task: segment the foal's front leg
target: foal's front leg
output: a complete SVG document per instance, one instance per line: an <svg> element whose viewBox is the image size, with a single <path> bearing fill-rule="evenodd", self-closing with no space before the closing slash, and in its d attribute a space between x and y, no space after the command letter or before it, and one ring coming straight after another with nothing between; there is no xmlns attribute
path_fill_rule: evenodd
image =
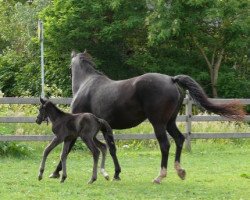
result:
<svg viewBox="0 0 250 200"><path fill-rule="evenodd" d="M63 149L61 154L62 170L63 171L61 181L59 182L63 183L67 177L66 166L66 161L69 149L69 147L71 143L71 141L65 141L64 144Z"/></svg>
<svg viewBox="0 0 250 200"><path fill-rule="evenodd" d="M42 160L39 171L38 180L41 180L42 178L45 167L45 163L48 156L52 149L53 150L58 144L62 143L61 142L56 136L51 142L45 149L44 151Z"/></svg>

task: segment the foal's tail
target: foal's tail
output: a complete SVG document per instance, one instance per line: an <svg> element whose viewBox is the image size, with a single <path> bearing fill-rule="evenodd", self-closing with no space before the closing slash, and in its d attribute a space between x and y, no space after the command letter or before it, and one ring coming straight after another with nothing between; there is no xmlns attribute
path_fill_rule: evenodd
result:
<svg viewBox="0 0 250 200"><path fill-rule="evenodd" d="M113 134L112 129L106 120L105 120L98 118L98 120L100 124L101 128L100 128L103 134L105 140L109 139L110 141L110 138L113 142Z"/></svg>
<svg viewBox="0 0 250 200"><path fill-rule="evenodd" d="M178 75L174 77L172 77L173 82L179 83L178 84L178 85L188 90L189 90L190 95L195 102L202 107L207 110L212 112L232 119L241 120L244 118L245 114L242 104L241 103L237 101L233 101L229 103L223 104L215 104L209 100L206 94L200 85L194 80L190 77L186 75Z"/></svg>

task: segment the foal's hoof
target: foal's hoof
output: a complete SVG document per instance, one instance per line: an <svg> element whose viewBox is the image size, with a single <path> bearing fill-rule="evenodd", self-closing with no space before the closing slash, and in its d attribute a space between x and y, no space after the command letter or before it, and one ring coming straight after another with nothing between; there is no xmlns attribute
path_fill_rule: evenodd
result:
<svg viewBox="0 0 250 200"><path fill-rule="evenodd" d="M62 183L66 180L67 176L65 176L63 175L60 181L60 183Z"/></svg>
<svg viewBox="0 0 250 200"><path fill-rule="evenodd" d="M39 181L42 180L42 175L39 175L38 178Z"/></svg>
<svg viewBox="0 0 250 200"><path fill-rule="evenodd" d="M108 175L103 177L106 178L104 179L109 180L109 176Z"/></svg>
<svg viewBox="0 0 250 200"><path fill-rule="evenodd" d="M153 180L153 183L158 184L162 183L160 182L162 181L157 178Z"/></svg>
<svg viewBox="0 0 250 200"><path fill-rule="evenodd" d="M51 178L60 178L60 174L58 173L53 173L48 177Z"/></svg>
<svg viewBox="0 0 250 200"><path fill-rule="evenodd" d="M60 183L64 183L65 179L61 179L60 182Z"/></svg>
<svg viewBox="0 0 250 200"><path fill-rule="evenodd" d="M186 171L183 169L178 169L177 172L178 176L183 180L185 179L186 175Z"/></svg>

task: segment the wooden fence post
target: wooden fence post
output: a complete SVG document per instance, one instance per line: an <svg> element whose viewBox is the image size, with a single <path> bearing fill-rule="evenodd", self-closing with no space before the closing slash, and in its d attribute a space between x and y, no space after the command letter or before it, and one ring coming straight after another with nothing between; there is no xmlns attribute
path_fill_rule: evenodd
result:
<svg viewBox="0 0 250 200"><path fill-rule="evenodd" d="M189 151L191 151L191 126L192 110L192 103L191 98L189 94L189 91L186 91L186 96L187 102L185 108L185 115L187 116L186 119L186 133L185 148Z"/></svg>

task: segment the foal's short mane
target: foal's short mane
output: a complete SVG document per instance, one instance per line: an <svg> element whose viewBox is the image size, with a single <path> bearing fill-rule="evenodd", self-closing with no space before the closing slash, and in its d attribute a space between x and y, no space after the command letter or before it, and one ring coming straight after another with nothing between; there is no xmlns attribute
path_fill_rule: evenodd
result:
<svg viewBox="0 0 250 200"><path fill-rule="evenodd" d="M57 113L65 113L57 107L53 102L49 101L47 101L44 105L44 106L46 110L47 111L52 109L52 108L56 110Z"/></svg>

